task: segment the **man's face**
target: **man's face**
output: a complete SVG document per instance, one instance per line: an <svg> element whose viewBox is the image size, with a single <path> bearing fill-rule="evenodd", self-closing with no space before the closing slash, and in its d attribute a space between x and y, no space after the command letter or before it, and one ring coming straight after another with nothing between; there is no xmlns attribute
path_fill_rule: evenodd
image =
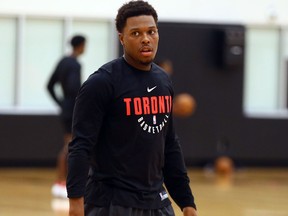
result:
<svg viewBox="0 0 288 216"><path fill-rule="evenodd" d="M156 24L154 20L153 16L147 15L137 16L128 18L125 26L122 33L119 33L119 38L124 50L124 56L127 62L131 65L138 69L143 70L150 70L152 61L154 60L157 51L159 38L158 31Z"/></svg>

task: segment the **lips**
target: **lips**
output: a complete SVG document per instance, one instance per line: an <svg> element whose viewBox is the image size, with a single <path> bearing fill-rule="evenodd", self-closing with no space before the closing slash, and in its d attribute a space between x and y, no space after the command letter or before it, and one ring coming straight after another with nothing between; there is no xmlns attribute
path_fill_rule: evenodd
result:
<svg viewBox="0 0 288 216"><path fill-rule="evenodd" d="M148 46L144 46L146 47L142 47L140 50L141 54L144 56L151 56L153 52L153 51L152 47Z"/></svg>
<svg viewBox="0 0 288 216"><path fill-rule="evenodd" d="M141 48L141 52L152 51L152 47L148 46L143 47Z"/></svg>

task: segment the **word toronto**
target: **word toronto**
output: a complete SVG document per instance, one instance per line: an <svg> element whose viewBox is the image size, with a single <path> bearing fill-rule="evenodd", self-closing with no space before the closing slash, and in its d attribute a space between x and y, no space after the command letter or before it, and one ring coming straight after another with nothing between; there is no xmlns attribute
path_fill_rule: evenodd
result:
<svg viewBox="0 0 288 216"><path fill-rule="evenodd" d="M126 114L127 116L134 115L145 115L154 114L169 113L171 112L172 102L172 97L170 96L153 96L149 97L142 97L128 98L124 98L124 101L126 105Z"/></svg>

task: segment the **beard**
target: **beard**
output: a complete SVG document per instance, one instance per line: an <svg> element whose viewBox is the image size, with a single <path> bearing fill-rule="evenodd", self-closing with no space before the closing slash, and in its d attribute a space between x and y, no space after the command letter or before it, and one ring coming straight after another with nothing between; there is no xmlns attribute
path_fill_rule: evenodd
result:
<svg viewBox="0 0 288 216"><path fill-rule="evenodd" d="M146 66L150 65L154 60L154 57L146 60L139 60L139 63Z"/></svg>
<svg viewBox="0 0 288 216"><path fill-rule="evenodd" d="M151 55L150 57L145 57L141 56L133 55L127 52L123 54L125 59L128 63L136 68L140 69L147 68L150 66L151 66L152 62L154 61L155 55Z"/></svg>

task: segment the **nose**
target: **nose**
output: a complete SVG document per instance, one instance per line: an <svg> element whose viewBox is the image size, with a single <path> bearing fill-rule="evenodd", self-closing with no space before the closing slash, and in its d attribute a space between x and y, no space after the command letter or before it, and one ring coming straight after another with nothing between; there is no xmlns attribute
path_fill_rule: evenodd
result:
<svg viewBox="0 0 288 216"><path fill-rule="evenodd" d="M149 37L147 33L145 33L143 34L142 43L145 44L149 44L150 42L150 41Z"/></svg>

